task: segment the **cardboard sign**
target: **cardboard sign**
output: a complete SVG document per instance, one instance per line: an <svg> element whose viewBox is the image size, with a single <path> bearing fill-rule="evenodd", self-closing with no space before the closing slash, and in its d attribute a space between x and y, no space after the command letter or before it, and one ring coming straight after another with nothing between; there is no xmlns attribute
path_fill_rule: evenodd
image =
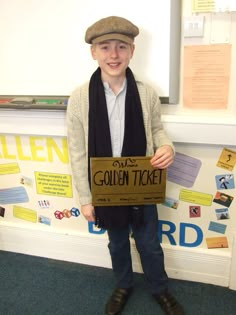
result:
<svg viewBox="0 0 236 315"><path fill-rule="evenodd" d="M130 205L137 205L163 203L165 199L166 181L166 170L156 169L153 168L150 163L150 157L121 157L117 158L91 158L90 162L91 168L91 181L92 201L94 206L107 206Z"/></svg>

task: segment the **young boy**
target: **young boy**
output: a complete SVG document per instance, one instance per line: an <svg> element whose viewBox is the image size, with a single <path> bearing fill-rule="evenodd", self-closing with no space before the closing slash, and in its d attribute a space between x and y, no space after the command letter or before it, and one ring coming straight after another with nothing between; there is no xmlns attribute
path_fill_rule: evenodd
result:
<svg viewBox="0 0 236 315"><path fill-rule="evenodd" d="M133 289L133 275L130 248L129 232L131 227L137 249L140 255L143 270L150 292L166 314L177 315L183 315L184 311L182 307L168 291L168 277L165 271L163 252L157 236L157 212L156 205L132 206L119 206L93 207L90 188L90 157L151 156L150 162L153 168L165 169L173 162L174 152L173 144L166 134L161 123L160 102L157 94L153 89L136 78L129 67L129 63L135 50L134 39L139 33L138 27L128 20L118 16L109 16L98 21L88 28L85 35L85 42L91 45L91 52L93 59L97 61L98 67L91 77L89 82L76 89L70 97L67 112L68 145L69 149L74 183L78 192L81 211L87 221L94 222L97 226L107 230L109 241L108 247L111 255L112 266L117 282L116 287L107 302L105 308L105 315L120 315Z"/></svg>

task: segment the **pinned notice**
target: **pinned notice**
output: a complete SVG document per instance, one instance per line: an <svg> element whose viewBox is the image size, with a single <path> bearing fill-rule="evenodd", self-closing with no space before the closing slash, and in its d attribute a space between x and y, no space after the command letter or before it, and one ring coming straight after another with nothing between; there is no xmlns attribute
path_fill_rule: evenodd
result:
<svg viewBox="0 0 236 315"><path fill-rule="evenodd" d="M6 204L21 203L28 202L29 200L27 193L24 187L14 187L12 188L0 189L0 204Z"/></svg>
<svg viewBox="0 0 236 315"><path fill-rule="evenodd" d="M227 170L232 171L236 163L236 151L231 150L226 148L224 148L221 153L221 154L217 163L217 166L223 168Z"/></svg>
<svg viewBox="0 0 236 315"><path fill-rule="evenodd" d="M215 0L201 1L203 0L192 0L192 11L195 12L213 12L215 7Z"/></svg>
<svg viewBox="0 0 236 315"><path fill-rule="evenodd" d="M35 223L37 222L37 212L31 209L29 209L24 207L16 206L17 205L13 206L13 216L19 219L26 220L24 221L29 221Z"/></svg>
<svg viewBox="0 0 236 315"><path fill-rule="evenodd" d="M208 109L212 110L219 109L226 109L228 102L231 56L231 45L227 44L217 44L213 45L202 45L184 46L184 77L183 100L184 106L193 109Z"/></svg>
<svg viewBox="0 0 236 315"><path fill-rule="evenodd" d="M208 249L219 248L228 248L228 242L227 237L210 237L206 238L206 241Z"/></svg>
<svg viewBox="0 0 236 315"><path fill-rule="evenodd" d="M206 206L210 206L212 203L212 195L210 194L199 192L189 190L185 189L181 189L180 192L179 199L186 202L193 203Z"/></svg>
<svg viewBox="0 0 236 315"><path fill-rule="evenodd" d="M20 169L18 163L7 163L3 164L0 164L0 175L4 175L15 174L20 172Z"/></svg>
<svg viewBox="0 0 236 315"><path fill-rule="evenodd" d="M176 152L174 159L174 161L170 167L168 169L167 179L173 182L186 187L188 188L192 187L199 172L201 165L201 161L195 158L186 155L181 153Z"/></svg>
<svg viewBox="0 0 236 315"><path fill-rule="evenodd" d="M150 157L124 157L120 158L91 158L91 181L92 201L94 206L107 206L130 205L136 205L160 203L164 202L165 198L166 180L166 170L154 169L150 163Z"/></svg>
<svg viewBox="0 0 236 315"><path fill-rule="evenodd" d="M51 195L62 197L72 198L73 194L72 189L72 182L71 175L65 174L50 173L42 172L37 172L36 170L35 174L36 188L38 194Z"/></svg>
<svg viewBox="0 0 236 315"><path fill-rule="evenodd" d="M236 11L236 7L235 0L206 0L208 1L200 0L192 0L192 11L196 13L197 12L222 12L226 11L227 12Z"/></svg>

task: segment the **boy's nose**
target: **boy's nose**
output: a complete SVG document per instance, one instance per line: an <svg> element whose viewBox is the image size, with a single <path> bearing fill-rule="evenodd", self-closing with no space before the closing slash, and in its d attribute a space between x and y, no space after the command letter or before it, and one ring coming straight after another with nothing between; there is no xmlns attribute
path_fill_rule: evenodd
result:
<svg viewBox="0 0 236 315"><path fill-rule="evenodd" d="M111 55L112 57L116 57L118 55L117 48L112 48L111 51Z"/></svg>

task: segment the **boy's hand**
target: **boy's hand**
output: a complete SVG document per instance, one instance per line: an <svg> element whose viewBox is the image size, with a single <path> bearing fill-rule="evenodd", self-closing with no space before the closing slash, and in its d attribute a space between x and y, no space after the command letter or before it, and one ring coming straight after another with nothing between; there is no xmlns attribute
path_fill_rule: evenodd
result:
<svg viewBox="0 0 236 315"><path fill-rule="evenodd" d="M81 207L81 211L86 220L90 222L94 222L95 220L95 215L94 208L92 204L88 204L86 205L82 205Z"/></svg>
<svg viewBox="0 0 236 315"><path fill-rule="evenodd" d="M157 149L153 157L152 157L150 161L152 166L155 168L164 169L171 165L174 159L174 153L172 147L168 145L163 145Z"/></svg>

